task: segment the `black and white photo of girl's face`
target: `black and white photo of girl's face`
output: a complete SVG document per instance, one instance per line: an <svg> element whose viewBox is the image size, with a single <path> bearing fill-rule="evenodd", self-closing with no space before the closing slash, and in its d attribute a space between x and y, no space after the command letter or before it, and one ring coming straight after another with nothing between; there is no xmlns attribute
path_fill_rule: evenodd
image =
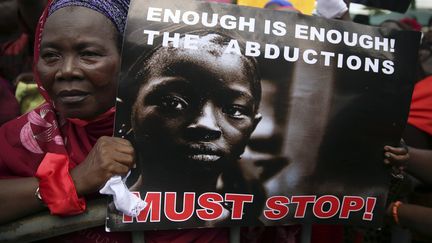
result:
<svg viewBox="0 0 432 243"><path fill-rule="evenodd" d="M224 45L213 43L213 39L221 37L215 34L208 34L200 38L197 49L185 49L161 48L154 53L147 64L149 70L143 81L132 109L132 127L137 141L145 142L146 152L151 158L170 162L170 166L187 167L191 169L219 170L225 164L236 160L242 154L252 132L260 120L260 116L257 112L259 97L255 82L256 77L252 74L251 62L244 57L233 54L223 53Z"/></svg>

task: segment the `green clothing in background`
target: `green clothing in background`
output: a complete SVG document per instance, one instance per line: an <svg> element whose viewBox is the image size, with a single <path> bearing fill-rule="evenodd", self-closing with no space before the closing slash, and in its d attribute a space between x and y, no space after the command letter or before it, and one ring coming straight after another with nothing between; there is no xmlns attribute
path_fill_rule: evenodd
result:
<svg viewBox="0 0 432 243"><path fill-rule="evenodd" d="M17 86L16 89L15 95L20 105L20 110L22 115L32 110L44 102L44 98L42 97L38 91L38 89L37 84L33 83L27 83L20 81L19 81Z"/></svg>

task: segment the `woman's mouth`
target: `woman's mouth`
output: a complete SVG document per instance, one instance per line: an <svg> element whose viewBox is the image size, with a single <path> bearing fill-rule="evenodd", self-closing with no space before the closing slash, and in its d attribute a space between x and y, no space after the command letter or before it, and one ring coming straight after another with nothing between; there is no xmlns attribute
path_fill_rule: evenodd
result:
<svg viewBox="0 0 432 243"><path fill-rule="evenodd" d="M89 95L89 93L87 92L76 90L66 90L58 93L57 96L60 101L65 104L73 104L81 102L85 100Z"/></svg>

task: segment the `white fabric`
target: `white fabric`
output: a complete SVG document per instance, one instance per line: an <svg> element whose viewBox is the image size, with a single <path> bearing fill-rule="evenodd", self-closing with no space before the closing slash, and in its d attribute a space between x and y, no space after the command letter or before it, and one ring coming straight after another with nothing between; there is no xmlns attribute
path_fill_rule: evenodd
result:
<svg viewBox="0 0 432 243"><path fill-rule="evenodd" d="M338 18L342 17L345 12L349 10L346 4L343 0L316 0L316 8L314 12L315 15L321 16L329 19L334 18Z"/></svg>
<svg viewBox="0 0 432 243"><path fill-rule="evenodd" d="M138 216L141 211L145 208L147 203L140 198L136 195L129 191L124 182L120 176L112 176L106 183L103 188L99 191L101 194L112 195L113 197L114 204L117 210L129 216L135 217Z"/></svg>

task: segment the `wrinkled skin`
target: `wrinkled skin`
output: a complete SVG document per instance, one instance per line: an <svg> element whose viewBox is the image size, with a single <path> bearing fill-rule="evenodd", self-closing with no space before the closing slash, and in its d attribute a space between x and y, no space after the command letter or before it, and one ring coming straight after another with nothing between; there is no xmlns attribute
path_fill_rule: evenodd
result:
<svg viewBox="0 0 432 243"><path fill-rule="evenodd" d="M57 110L66 118L76 118L90 120L105 112L114 105L117 85L117 76L120 66L120 57L116 42L117 33L113 24L103 15L95 11L81 7L68 7L58 10L48 18L42 38L40 54L37 69L44 86L54 103Z"/></svg>
<svg viewBox="0 0 432 243"><path fill-rule="evenodd" d="M55 12L48 18L42 38L40 55L37 68L44 86L52 99L56 108L63 117L90 120L105 112L114 106L117 83L117 77L120 65L120 57L117 45L117 30L108 18L97 12L84 7L66 7ZM95 192L113 175L125 175L134 163L134 150L129 141L120 138L106 137L101 137L90 152L85 160L71 172L78 194L83 195Z"/></svg>

